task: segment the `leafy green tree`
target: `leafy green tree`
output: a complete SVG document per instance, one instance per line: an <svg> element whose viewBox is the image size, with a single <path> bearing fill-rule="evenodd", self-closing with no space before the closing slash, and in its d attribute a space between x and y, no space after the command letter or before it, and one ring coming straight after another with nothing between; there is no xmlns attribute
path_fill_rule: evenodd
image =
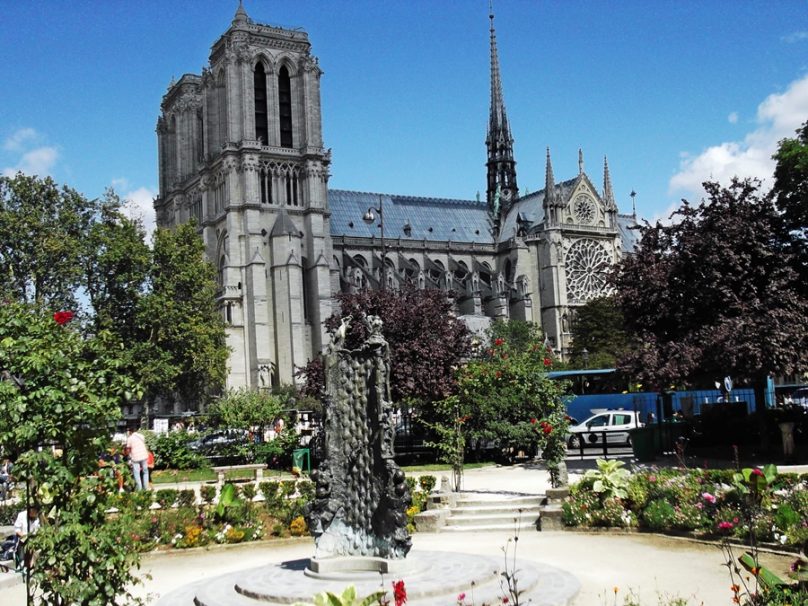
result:
<svg viewBox="0 0 808 606"><path fill-rule="evenodd" d="M614 368L617 360L628 348L628 337L625 331L623 317L621 310L612 296L603 296L592 299L577 309L572 325L573 343L571 365L575 368ZM587 355L582 354L586 349Z"/></svg>
<svg viewBox="0 0 808 606"><path fill-rule="evenodd" d="M675 223L642 226L638 252L624 259L615 277L616 296L633 343L621 363L629 375L649 386L665 387L672 384L712 385L713 380L728 375L760 386L768 373L785 376L805 367L808 348L808 302L801 293L793 266L789 234L784 230L771 194L762 194L756 181L735 179L727 189L716 183L704 183L710 199L694 207L686 202L675 214Z"/></svg>
<svg viewBox="0 0 808 606"><path fill-rule="evenodd" d="M140 221L128 218L119 212L121 201L114 191L108 189L98 220L91 226L88 242L88 250L85 256L85 281L87 294L94 312L95 329L109 329L119 335L124 342L138 339L137 308L146 286L146 280L151 264L151 252L145 241L145 231Z"/></svg>
<svg viewBox="0 0 808 606"><path fill-rule="evenodd" d="M209 422L214 426L242 429L252 438L237 446L234 453L252 460L269 463L273 461L284 462L291 458L291 453L299 444L299 436L291 429L287 412L287 401L283 396L262 391L242 389L229 391L210 405L207 412ZM282 419L287 429L274 439L268 442L263 441L264 434L273 424L276 419Z"/></svg>
<svg viewBox="0 0 808 606"><path fill-rule="evenodd" d="M122 524L105 516L118 490L113 478L99 475L98 461L109 441L109 433L120 416L120 402L138 396L138 385L122 372L117 341L103 332L85 339L70 324L70 313L49 314L41 308L10 301L0 307L0 419L0 449L16 458L16 474L26 484L26 498L44 514L43 527L28 540L27 547L35 556L32 577L38 603L57 606L140 603L128 593L136 579L131 571L140 561L132 541Z"/></svg>
<svg viewBox="0 0 808 606"><path fill-rule="evenodd" d="M493 442L512 449L530 451L538 447L542 448L544 457L553 475L564 457L567 422L565 405L562 399L565 385L548 378L547 372L553 365L553 355L537 340L524 350L514 348L502 337L495 339L483 357L472 360L459 370L456 415L468 437L484 443Z"/></svg>
<svg viewBox="0 0 808 606"><path fill-rule="evenodd" d="M778 207L781 211L787 228L793 236L792 249L794 253L794 266L799 278L802 295L808 297L808 120L797 131L797 137L782 140L774 157L776 161L774 190Z"/></svg>
<svg viewBox="0 0 808 606"><path fill-rule="evenodd" d="M76 309L76 292L83 280L82 261L86 253L89 231L102 205L98 200L87 200L83 195L67 187L59 188L50 177L42 178L17 173L14 177L0 176L0 292L16 300L67 309Z"/></svg>
<svg viewBox="0 0 808 606"><path fill-rule="evenodd" d="M543 333L537 324L530 322L518 320L510 320L496 319L492 323L487 332L489 343L493 343L498 339L503 339L513 351L520 352L526 351L537 343L541 342Z"/></svg>
<svg viewBox="0 0 808 606"><path fill-rule="evenodd" d="M159 229L155 232L153 255L148 277L148 293L141 298L137 312L137 322L144 335L138 344L135 356L140 366L140 372L151 400L159 395L171 398L176 396L186 403L200 402L204 405L209 397L223 388L227 374L226 365L229 353L226 343L225 323L216 305L217 288L213 266L204 259L204 245L193 224L189 223L170 230Z"/></svg>

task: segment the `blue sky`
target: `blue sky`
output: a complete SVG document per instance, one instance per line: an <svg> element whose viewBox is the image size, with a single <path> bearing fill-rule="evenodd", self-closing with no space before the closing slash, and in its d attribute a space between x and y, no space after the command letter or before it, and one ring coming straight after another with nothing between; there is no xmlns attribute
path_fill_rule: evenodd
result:
<svg viewBox="0 0 808 606"><path fill-rule="evenodd" d="M543 187L545 148L550 146L557 181L577 175L577 149L583 147L587 172L600 187L604 154L608 158L620 212L631 212L630 192L635 189L638 215L651 219L666 216L679 198L700 199L699 182L711 176L725 182L735 173L770 178L775 144L808 118L808 4L805 0L751 1L652 1L498 0L495 4L497 37L506 106L514 135L519 186L532 192ZM48 174L93 198L112 185L147 213L158 182L155 126L161 99L172 77L201 71L213 43L228 27L238 4L235 0L0 1L0 54L4 66L0 96L0 172ZM488 0L245 0L245 9L256 22L306 29L323 70L322 95L325 146L333 149L331 188L471 199L485 188L485 136L489 99Z"/></svg>

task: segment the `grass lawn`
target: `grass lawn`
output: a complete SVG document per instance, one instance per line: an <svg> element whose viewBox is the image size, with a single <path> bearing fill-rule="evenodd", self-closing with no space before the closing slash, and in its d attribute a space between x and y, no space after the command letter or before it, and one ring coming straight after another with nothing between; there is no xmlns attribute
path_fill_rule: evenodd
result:
<svg viewBox="0 0 808 606"><path fill-rule="evenodd" d="M201 469L177 470L152 470L150 477L153 484L177 483L182 482L204 482L217 480L217 474L210 468L199 468ZM246 470L234 470L226 473L226 480L254 479L254 472L248 469ZM264 472L264 479L292 479L295 477L291 473L279 470L271 469L266 469Z"/></svg>
<svg viewBox="0 0 808 606"><path fill-rule="evenodd" d="M401 468L405 473L420 472L426 472L451 471L451 466L443 463L435 463L433 464L429 464L405 466L401 466ZM481 468L495 465L495 463L485 462L476 462L472 463L466 463L462 466L464 470Z"/></svg>
<svg viewBox="0 0 808 606"><path fill-rule="evenodd" d="M201 469L177 470L152 470L150 476L153 484L160 484L190 482L205 482L217 480L217 474L210 468L199 468ZM442 471L451 472L451 467L447 464L436 463L419 465L401 466L405 473L440 472ZM235 470L226 473L226 480L246 480L254 478L254 472L250 470ZM294 479L293 475L287 471L268 469L264 471L264 479ZM494 463L480 462L464 464L464 469L474 469L494 465Z"/></svg>

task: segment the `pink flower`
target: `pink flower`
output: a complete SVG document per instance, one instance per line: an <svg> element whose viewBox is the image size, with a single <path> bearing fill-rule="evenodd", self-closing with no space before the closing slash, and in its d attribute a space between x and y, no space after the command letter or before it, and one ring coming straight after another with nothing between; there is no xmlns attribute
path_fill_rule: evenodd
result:
<svg viewBox="0 0 808 606"><path fill-rule="evenodd" d="M462 603L465 599L466 598L466 594L464 593L460 593L457 597L457 602L458 602Z"/></svg>
<svg viewBox="0 0 808 606"><path fill-rule="evenodd" d="M758 476L762 476L764 475L763 472L758 468L756 468L752 470L751 475Z"/></svg>
<svg viewBox="0 0 808 606"><path fill-rule="evenodd" d="M718 529L724 531L729 531L733 529L735 525L731 522L727 521L723 521L718 523Z"/></svg>
<svg viewBox="0 0 808 606"><path fill-rule="evenodd" d="M702 494L702 498L706 501L711 504L715 504L717 500L715 496L709 493L706 492Z"/></svg>

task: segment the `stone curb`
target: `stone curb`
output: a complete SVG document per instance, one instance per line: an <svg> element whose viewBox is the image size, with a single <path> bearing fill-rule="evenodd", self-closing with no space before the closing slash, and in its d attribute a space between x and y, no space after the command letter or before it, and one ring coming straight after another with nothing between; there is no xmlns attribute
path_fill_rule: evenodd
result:
<svg viewBox="0 0 808 606"><path fill-rule="evenodd" d="M721 541L695 535L687 532L677 533L662 533L633 528L612 528L606 527L592 528L567 526L563 528L563 532L571 532L583 534L616 534L654 536L686 541L705 545L720 546ZM799 548L768 543L759 544L757 548L759 552L786 557L794 556L799 554ZM738 539L729 538L725 540L734 547L751 548L749 545Z"/></svg>
<svg viewBox="0 0 808 606"><path fill-rule="evenodd" d="M186 548L174 548L162 550L154 550L141 553L141 557L161 557L192 554L197 553L224 550L230 550L248 546L252 547L285 546L292 544L311 542L313 543L313 537L308 536L304 537L290 537L252 541L247 541L239 543L220 544L216 543L198 547Z"/></svg>

